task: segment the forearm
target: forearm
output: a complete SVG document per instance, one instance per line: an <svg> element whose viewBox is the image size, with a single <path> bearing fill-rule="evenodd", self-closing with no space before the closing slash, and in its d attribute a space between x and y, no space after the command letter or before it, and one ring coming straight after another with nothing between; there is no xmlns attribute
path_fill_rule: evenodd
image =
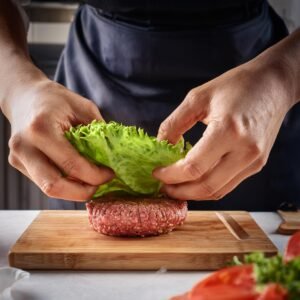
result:
<svg viewBox="0 0 300 300"><path fill-rule="evenodd" d="M262 64L266 66L266 67L270 66L270 69L281 82L289 95L291 100L290 107L300 101L300 29L295 31L295 32L272 47L271 47L256 58L262 61Z"/></svg>
<svg viewBox="0 0 300 300"><path fill-rule="evenodd" d="M10 114L10 103L19 89L31 81L44 76L33 64L29 56L26 38L26 30L20 13L16 6L9 0L1 0L0 3L0 77L0 107L6 116Z"/></svg>

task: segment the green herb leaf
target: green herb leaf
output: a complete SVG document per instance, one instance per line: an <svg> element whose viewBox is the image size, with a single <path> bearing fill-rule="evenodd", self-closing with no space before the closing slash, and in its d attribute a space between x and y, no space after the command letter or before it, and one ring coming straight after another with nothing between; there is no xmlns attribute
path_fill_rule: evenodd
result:
<svg viewBox="0 0 300 300"><path fill-rule="evenodd" d="M284 262L282 256L278 255L268 258L262 253L252 253L244 257L244 264L254 264L254 274L258 291L263 290L264 286L269 283L277 283L284 287L288 291L289 299L294 300L300 299L300 257L295 258L287 263ZM237 265L241 263L237 258L234 258L232 264Z"/></svg>

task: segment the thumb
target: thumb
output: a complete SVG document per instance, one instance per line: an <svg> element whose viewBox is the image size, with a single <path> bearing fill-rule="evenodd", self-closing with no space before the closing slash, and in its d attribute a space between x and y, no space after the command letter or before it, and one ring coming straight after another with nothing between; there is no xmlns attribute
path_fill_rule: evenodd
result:
<svg viewBox="0 0 300 300"><path fill-rule="evenodd" d="M201 105L205 102L203 101L206 97L205 94L199 88L195 88L189 92L183 101L161 124L157 136L158 140L167 140L171 143L175 144L180 139L183 134L191 128L199 121L203 119L206 114L205 109L206 105Z"/></svg>

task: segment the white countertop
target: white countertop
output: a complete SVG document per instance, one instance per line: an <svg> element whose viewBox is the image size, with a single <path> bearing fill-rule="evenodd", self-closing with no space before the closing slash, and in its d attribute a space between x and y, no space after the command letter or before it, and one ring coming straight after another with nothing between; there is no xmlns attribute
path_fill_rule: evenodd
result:
<svg viewBox="0 0 300 300"><path fill-rule="evenodd" d="M167 299L171 296L185 292L189 289L198 281L207 274L206 272L174 271L166 272L162 270L156 272L152 271L87 271L30 271L31 277L16 284L13 289L12 295L14 300L58 300L62 299L73 300L95 299L112 300L156 300ZM0 267L7 266L7 254L10 248L39 212L37 211L0 211ZM273 242L278 248L282 252L289 237L275 234L275 231L280 223L280 219L276 213L251 213L256 221L268 235Z"/></svg>

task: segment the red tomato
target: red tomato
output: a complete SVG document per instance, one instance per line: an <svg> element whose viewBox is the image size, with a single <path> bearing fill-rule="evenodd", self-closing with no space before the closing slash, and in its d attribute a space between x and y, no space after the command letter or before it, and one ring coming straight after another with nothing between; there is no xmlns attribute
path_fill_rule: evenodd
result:
<svg viewBox="0 0 300 300"><path fill-rule="evenodd" d="M267 286L257 300L287 300L288 298L288 294L286 290L278 284L273 283L268 285Z"/></svg>
<svg viewBox="0 0 300 300"><path fill-rule="evenodd" d="M253 275L253 265L242 265L238 266L229 267L222 269L212 274L197 284L193 289L195 290L199 287L207 287L216 285L221 284L225 284L237 286L242 286L252 289L255 283Z"/></svg>
<svg viewBox="0 0 300 300"><path fill-rule="evenodd" d="M250 265L245 265L241 266L237 266L226 268L214 273L196 285L191 291L188 298L190 300L256 300L258 296L257 292L255 290L255 284L253 276L253 267Z"/></svg>
<svg viewBox="0 0 300 300"><path fill-rule="evenodd" d="M220 284L213 286L200 288L196 291L198 292L192 291L190 295L189 300L257 300L258 294L254 291L256 290L237 286L225 284Z"/></svg>
<svg viewBox="0 0 300 300"><path fill-rule="evenodd" d="M284 258L286 262L287 262L295 258L296 257L300 256L300 231L296 233L289 239L288 244L286 248Z"/></svg>

